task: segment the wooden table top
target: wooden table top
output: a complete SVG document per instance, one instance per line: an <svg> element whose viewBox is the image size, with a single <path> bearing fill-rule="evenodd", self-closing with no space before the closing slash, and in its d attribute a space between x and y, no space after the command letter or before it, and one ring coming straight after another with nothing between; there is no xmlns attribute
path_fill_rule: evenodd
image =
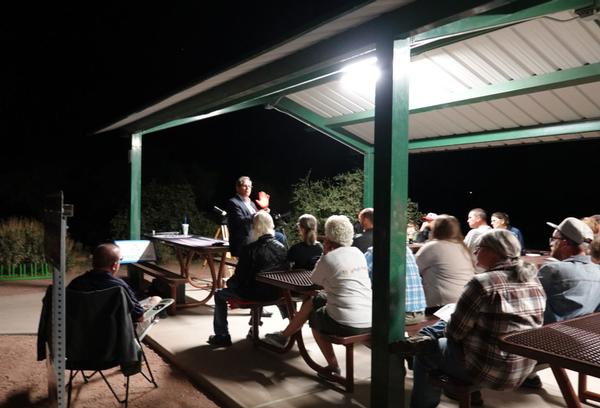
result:
<svg viewBox="0 0 600 408"><path fill-rule="evenodd" d="M190 249L209 249L213 248L221 252L229 249L229 245L227 241L220 240L201 236L193 235L183 236L185 235L146 235L148 239L159 241L169 245L187 248Z"/></svg>

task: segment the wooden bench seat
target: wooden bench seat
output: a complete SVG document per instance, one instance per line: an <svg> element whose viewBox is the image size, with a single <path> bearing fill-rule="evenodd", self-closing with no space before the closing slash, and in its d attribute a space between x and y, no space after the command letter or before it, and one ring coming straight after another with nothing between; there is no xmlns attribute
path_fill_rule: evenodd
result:
<svg viewBox="0 0 600 408"><path fill-rule="evenodd" d="M345 377L335 375L337 383L338 382L344 386L347 392L353 392L354 386L354 359L354 344L359 343L370 343L371 337L371 333L366 333L357 335L344 337L340 336L328 335L322 334L323 339L333 344L343 345L346 350L346 373ZM425 321L417 324L404 327L408 335L412 336L418 333L422 328L433 324L438 321L438 318L434 316L428 316Z"/></svg>
<svg viewBox="0 0 600 408"><path fill-rule="evenodd" d="M149 262L145 263L133 263L128 265L129 269L129 277L137 280L136 284L140 287L144 274L152 276L164 282L169 288L169 297L177 300L169 308L169 314L173 315L176 313L177 303L185 303L185 286L187 279L176 273ZM183 286L183 290L181 290L178 297L178 288L182 288Z"/></svg>

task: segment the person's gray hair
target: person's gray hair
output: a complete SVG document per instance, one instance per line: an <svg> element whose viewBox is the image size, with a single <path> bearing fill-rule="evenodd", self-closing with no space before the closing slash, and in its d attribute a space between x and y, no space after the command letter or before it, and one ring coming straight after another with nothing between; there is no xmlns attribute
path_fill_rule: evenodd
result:
<svg viewBox="0 0 600 408"><path fill-rule="evenodd" d="M325 224L325 236L327 240L341 246L351 246L353 241L354 231L353 225L347 217L343 215L333 215L328 218Z"/></svg>
<svg viewBox="0 0 600 408"><path fill-rule="evenodd" d="M252 180L247 176L240 176L236 181L236 186L240 186L244 184L245 181L249 182L249 184L252 184Z"/></svg>
<svg viewBox="0 0 600 408"><path fill-rule="evenodd" d="M525 262L520 258L521 250L520 243L513 233L505 229L493 229L487 231L480 236L476 242L476 247L483 247L487 248L499 256L500 262L492 268L499 269L511 270L515 272L516 277L519 282L527 282L537 275L537 269L535 265Z"/></svg>
<svg viewBox="0 0 600 408"><path fill-rule="evenodd" d="M305 236L305 243L309 245L314 245L317 239L317 233L318 221L313 215L309 214L302 214L298 219L298 226L303 229L305 233L304 238Z"/></svg>
<svg viewBox="0 0 600 408"><path fill-rule="evenodd" d="M251 241L253 242L262 236L268 234L274 236L274 223L272 218L270 214L265 211L261 210L256 213L253 218L252 225L252 234Z"/></svg>

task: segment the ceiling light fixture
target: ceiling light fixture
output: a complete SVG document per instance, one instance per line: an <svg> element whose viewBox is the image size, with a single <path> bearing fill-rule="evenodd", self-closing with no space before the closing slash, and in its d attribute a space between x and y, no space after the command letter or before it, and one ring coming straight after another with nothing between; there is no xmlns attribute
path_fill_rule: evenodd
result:
<svg viewBox="0 0 600 408"><path fill-rule="evenodd" d="M380 75L380 71L377 65L377 57L371 57L347 66L342 69L341 83L344 88L361 93L369 93L374 92L376 83Z"/></svg>

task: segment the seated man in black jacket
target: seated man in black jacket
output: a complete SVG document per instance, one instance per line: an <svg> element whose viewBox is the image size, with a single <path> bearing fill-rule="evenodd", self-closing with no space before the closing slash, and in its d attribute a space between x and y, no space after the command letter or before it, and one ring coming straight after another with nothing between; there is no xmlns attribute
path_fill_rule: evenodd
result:
<svg viewBox="0 0 600 408"><path fill-rule="evenodd" d="M227 314L227 298L241 298L251 300L275 300L280 294L276 287L256 281L255 277L256 273L273 270L287 269L286 261L287 257L287 252L284 246L274 238L274 225L272 217L266 211L259 211L254 215L252 225L252 242L242 248L234 274L227 282L227 288L219 289L214 293L215 305L213 324L215 334L209 337L208 343L214 346L228 346L232 344L228 329Z"/></svg>
<svg viewBox="0 0 600 408"><path fill-rule="evenodd" d="M93 253L92 265L93 269L76 278L68 285L68 289L79 291L93 291L111 288L117 286L124 287L127 296L133 322L139 322L143 321L143 315L146 308L153 306L159 303L162 298L155 296L143 301L144 306L139 302L130 286L124 281L115 275L119 272L121 257L121 249L115 244L111 243L99 244L94 250Z"/></svg>

